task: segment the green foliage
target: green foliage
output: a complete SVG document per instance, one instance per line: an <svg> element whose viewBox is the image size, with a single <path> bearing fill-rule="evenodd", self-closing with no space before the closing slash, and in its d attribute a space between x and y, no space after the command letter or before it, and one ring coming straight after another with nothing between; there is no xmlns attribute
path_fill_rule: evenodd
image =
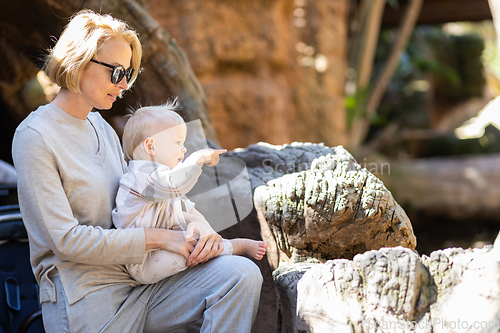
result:
<svg viewBox="0 0 500 333"><path fill-rule="evenodd" d="M414 56L413 63L421 72L426 73L430 73L438 79L443 80L450 84L454 87L459 87L462 81L457 71L445 64L437 60L433 59L426 58L420 55L421 56Z"/></svg>
<svg viewBox="0 0 500 333"><path fill-rule="evenodd" d="M398 8L399 7L399 3L398 0L386 0L386 3L389 5L394 8Z"/></svg>
<svg viewBox="0 0 500 333"><path fill-rule="evenodd" d="M367 101L369 90L370 92L370 87L365 87L364 89L360 89L352 96L346 96L345 100L345 104L347 115L347 128L349 129L353 126L354 119L363 117L367 117L365 106Z"/></svg>
<svg viewBox="0 0 500 333"><path fill-rule="evenodd" d="M369 118L371 126L368 136L368 140L378 131L391 123L396 123L401 128L426 129L430 128L430 111L432 101L439 100L445 103L454 103L475 96L482 96L486 82L483 72L483 58L487 59L500 79L500 55L497 48L490 44L486 44L486 51L483 55L485 44L483 37L472 29L454 34L442 27L436 26L421 26L416 28L405 50L400 56L400 61L375 115ZM369 87L357 91L353 96L347 96L346 103L348 129L352 126L354 119L358 117L366 117L366 104L372 87L383 70L397 36L397 30L383 29L380 34L376 51L374 65Z"/></svg>
<svg viewBox="0 0 500 333"><path fill-rule="evenodd" d="M377 112L378 116L374 118L378 123L372 122L372 127L382 127L390 122L397 121L402 127L411 128L429 128L429 99L434 98L455 101L473 96L481 96L485 82L481 59L481 55L484 45L483 39L477 34L470 32L460 35L451 35L439 27L430 27L425 26L416 28L406 49L400 57L400 63L395 73ZM378 46L373 81L381 71L395 37L394 30L383 30L381 34Z"/></svg>

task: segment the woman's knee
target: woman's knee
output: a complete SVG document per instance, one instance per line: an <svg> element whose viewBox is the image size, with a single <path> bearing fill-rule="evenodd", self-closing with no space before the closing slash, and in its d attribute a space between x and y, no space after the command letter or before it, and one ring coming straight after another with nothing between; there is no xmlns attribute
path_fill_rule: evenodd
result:
<svg viewBox="0 0 500 333"><path fill-rule="evenodd" d="M229 277L239 280L243 283L247 285L253 285L260 289L263 279L261 272L259 268L254 262L247 258L240 256L224 256L224 258L227 258L228 262L225 266L227 267L226 274Z"/></svg>

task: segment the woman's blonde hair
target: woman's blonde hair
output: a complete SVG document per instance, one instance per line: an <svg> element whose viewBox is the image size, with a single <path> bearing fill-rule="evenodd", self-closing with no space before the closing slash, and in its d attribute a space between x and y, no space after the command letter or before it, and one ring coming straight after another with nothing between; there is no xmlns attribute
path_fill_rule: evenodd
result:
<svg viewBox="0 0 500 333"><path fill-rule="evenodd" d="M51 80L62 88L66 88L73 92L80 92L80 79L83 72L88 63L95 55L100 47L107 41L112 38L123 39L129 43L132 51L131 66L135 70L131 80L128 84L130 89L140 70L140 65L142 54L142 48L137 33L121 20L116 19L109 15L105 15L97 14L90 10L86 9L75 14L65 28L59 39L54 47L50 49L45 61L44 70L47 75Z"/></svg>
<svg viewBox="0 0 500 333"><path fill-rule="evenodd" d="M135 149L141 145L148 138L166 129L185 123L182 117L177 113L181 108L177 98L175 98L162 105L141 107L136 110L131 110L128 120L124 128L122 139L123 143L123 149L126 162L133 160L133 156Z"/></svg>

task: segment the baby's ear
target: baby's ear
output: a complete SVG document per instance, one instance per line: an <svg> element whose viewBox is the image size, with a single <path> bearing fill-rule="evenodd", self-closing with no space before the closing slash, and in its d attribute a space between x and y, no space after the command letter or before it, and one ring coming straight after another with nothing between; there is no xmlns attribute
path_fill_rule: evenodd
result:
<svg viewBox="0 0 500 333"><path fill-rule="evenodd" d="M155 143L153 138L151 137L149 137L145 139L143 143L144 147L144 150L151 156L155 156L156 152L155 153L154 143Z"/></svg>

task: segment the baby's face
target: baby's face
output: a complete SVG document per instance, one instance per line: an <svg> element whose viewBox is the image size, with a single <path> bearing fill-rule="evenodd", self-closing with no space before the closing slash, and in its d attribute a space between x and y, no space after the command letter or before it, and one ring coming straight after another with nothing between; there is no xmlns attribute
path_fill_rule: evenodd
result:
<svg viewBox="0 0 500 333"><path fill-rule="evenodd" d="M173 168L184 159L184 154L186 150L184 143L186 139L186 124L181 124L166 129L158 133L153 136L156 155L155 156L155 161L167 166L171 169Z"/></svg>

